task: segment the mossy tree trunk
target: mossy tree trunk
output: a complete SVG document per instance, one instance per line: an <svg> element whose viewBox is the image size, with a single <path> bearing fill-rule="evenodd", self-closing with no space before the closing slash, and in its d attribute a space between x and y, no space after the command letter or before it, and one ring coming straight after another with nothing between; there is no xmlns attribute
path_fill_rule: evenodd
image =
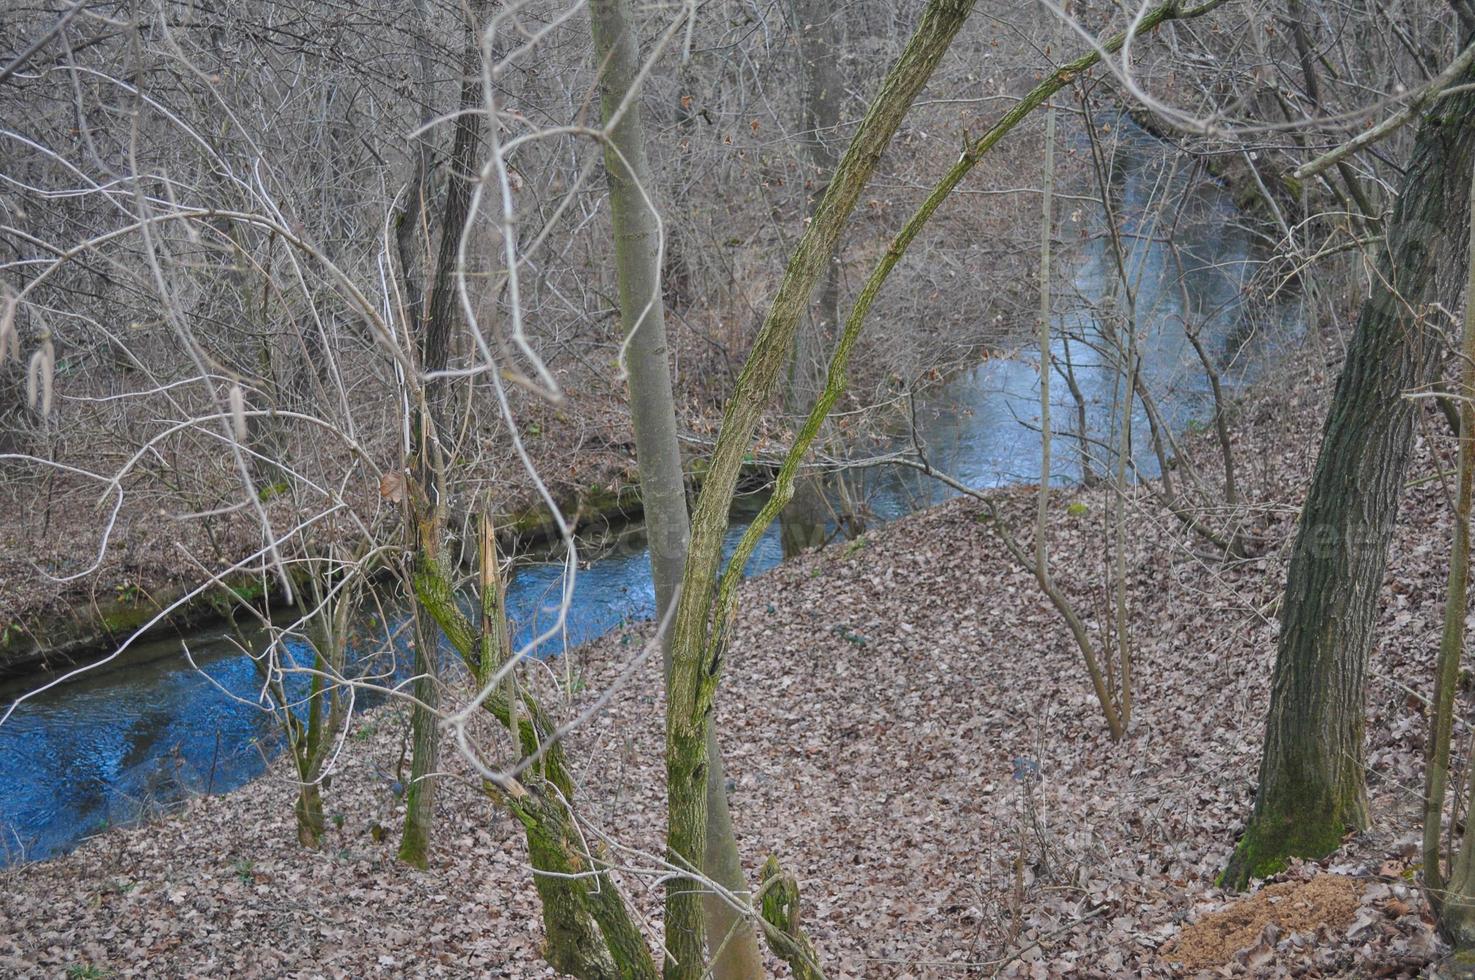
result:
<svg viewBox="0 0 1475 980"><path fill-rule="evenodd" d="M1282 869L1291 856L1322 857L1337 848L1344 833L1367 823L1364 766L1365 677L1389 543L1414 437L1417 407L1406 394L1435 382L1445 346L1437 303L1452 306L1458 296L1468 240L1469 180L1475 148L1475 94L1468 90L1442 100L1422 121L1399 198L1334 394L1289 566L1256 801L1249 824L1220 882L1235 889ZM1467 72L1461 83L1475 82L1475 73Z"/></svg>
<svg viewBox="0 0 1475 980"><path fill-rule="evenodd" d="M434 776L439 760L439 677L438 662L439 632L433 619L417 604L412 635L415 645L413 664L415 675L412 690L415 701L411 711L411 773L405 794L406 810L398 853L399 860L419 869L427 869L434 812ZM412 575L424 574L430 568L443 575L444 506L432 502L418 485L406 497L406 530L409 559L415 570ZM428 417L422 402L421 420L428 428ZM417 467L423 479L429 467Z"/></svg>
<svg viewBox="0 0 1475 980"><path fill-rule="evenodd" d="M850 144L795 251L728 404L707 477L697 503L672 642L672 665L667 704L668 860L675 868L697 870L705 853L707 827L708 733L729 623L712 621L729 506L758 420L769 401L815 287L829 263L840 234L885 147L973 7L971 0L931 0L898 63L892 68ZM697 978L703 976L703 914L699 897L706 889L695 877L673 874L666 887L666 977Z"/></svg>
<svg viewBox="0 0 1475 980"><path fill-rule="evenodd" d="M454 278L459 244L470 205L480 134L477 23L482 1L471 2L461 65L462 80L436 258L429 295L410 307L412 316L419 317L416 332L421 379L411 396L418 399L414 465L420 485L431 490L419 500L407 494L412 565L446 562L441 552L446 514L443 462L438 439L444 417L445 382L430 377L448 367L453 327L459 318ZM434 805L434 777L439 755L438 703L439 695L438 634L433 623L417 609L413 686L411 779L406 793L406 815L399 853L400 860L417 867L426 868ZM411 193L421 193L427 182L422 159L417 165L417 188ZM418 205L410 213L420 214Z"/></svg>
<svg viewBox="0 0 1475 980"><path fill-rule="evenodd" d="M802 922L799 886L794 876L783 871L775 857L769 856L761 872L761 914L766 926L765 931L770 949L789 965L795 980L824 980L818 952L803 928Z"/></svg>
<svg viewBox="0 0 1475 980"><path fill-rule="evenodd" d="M679 589L686 561L689 524L664 319L661 278L663 244L638 94L639 55L626 0L591 0L590 11L597 63L601 69L603 118L610 132L604 155L609 186L622 324L626 336L630 400L658 621L664 621ZM742 899L748 892L728 808L725 779L715 726L705 735L708 760L706 848L702 872ZM713 952L712 975L719 980L746 980L763 977L763 961L751 921L714 894L705 903L707 945ZM663 645L666 674L670 672L671 648L668 634Z"/></svg>
<svg viewBox="0 0 1475 980"><path fill-rule="evenodd" d="M723 424L694 517L692 540L678 609L667 730L668 806L668 860L677 867L693 867L683 856L700 852L703 796L697 791L706 763L699 734L708 724L727 649L741 571L767 528L792 497L797 470L844 385L848 359L872 303L907 249L960 182L987 153L1045 100L1127 42L1127 32L1097 42L1090 51L1047 76L985 132L972 141L893 239L858 295L830 360L825 386L781 465L772 496L748 528L718 582L729 504L760 413L825 262L874 165L911 102L971 10L972 3L933 1L850 143L822 203L801 238L725 412ZM693 895L701 886L694 880L673 875L667 886L666 976L700 976L700 916ZM1211 0L1190 9L1168 0L1133 23L1132 36L1141 36L1168 21L1203 16L1225 1Z"/></svg>
<svg viewBox="0 0 1475 980"><path fill-rule="evenodd" d="M488 518L483 520L481 535L481 628L474 628L457 603L451 580L439 563L423 563L418 569L412 586L418 603L432 617L484 694L481 706L508 730L519 753L536 745L542 752L518 777L486 782L487 794L522 824L542 910L546 938L545 957L558 972L586 980L654 980L658 972L648 947L600 855L587 852L575 820L575 786L554 726L535 698L510 683L493 684L510 651L505 611L505 590L497 563L494 531Z"/></svg>

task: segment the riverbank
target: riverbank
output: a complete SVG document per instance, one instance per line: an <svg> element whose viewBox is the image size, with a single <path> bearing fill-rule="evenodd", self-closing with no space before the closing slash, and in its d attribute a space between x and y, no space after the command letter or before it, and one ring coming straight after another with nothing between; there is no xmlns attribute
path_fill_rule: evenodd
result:
<svg viewBox="0 0 1475 980"><path fill-rule="evenodd" d="M68 667L112 652L139 628L152 624L138 639L156 638L215 624L240 601L258 605L270 598L276 576L260 558L264 523L288 539L282 549L311 551L397 517L380 497L376 473L398 467L397 426L371 428L383 445L362 444L371 466L339 447L324 451L320 433L313 429L310 473L321 469L316 482L337 488L327 503L300 487L268 482L256 487L260 511L241 502L240 476L231 468L206 465L182 474L141 466L128 479L115 516L98 507L98 481L14 458L0 462L9 469L0 489L0 678ZM578 524L619 526L640 516L637 468L623 384L575 373L564 379L570 402L561 409L531 399L516 406L524 443L565 515ZM516 466L498 418L477 436L483 453L472 453L457 508L463 512L489 504L498 511L504 551L516 554L556 533L553 517ZM991 293L987 315L972 317L961 341L929 319L927 353L906 381L913 394L975 364L980 353L1004 351L1032 314L1034 299L1025 277L1011 273L1020 255L988 270L1002 285ZM873 351L859 363L837 412L845 437L858 445L877 438L898 419L866 408L898 404L902 365L892 353ZM734 367L722 372L678 372L678 413L689 461L698 469L715 433ZM87 448L88 433L71 433L72 451L100 476L131 454L109 439ZM671 340L677 364L703 364L704 342L683 328ZM760 426L759 445L786 445L790 419L774 409ZM330 503L350 515L340 526L316 526L298 535L286 533L309 513L321 518ZM1131 130L1118 151L1136 167L1148 158ZM206 570L241 569L222 574L229 587L198 591ZM856 246L851 263L868 268L879 241ZM1035 220L999 203L1016 232ZM141 433L162 423L144 413L127 424ZM874 199L856 223L865 228L878 217ZM1062 234L1065 257L1077 235ZM1089 240L1081 224L1077 246ZM62 401L88 399L69 393Z"/></svg>
<svg viewBox="0 0 1475 980"><path fill-rule="evenodd" d="M1265 554L1230 567L1214 560L1141 488L1132 493L1131 604L1139 686L1134 726L1123 744L1110 743L1069 637L1028 577L1007 559L972 501L958 500L877 529L857 544L807 556L748 583L719 708L735 822L750 874L772 852L802 880L808 925L833 976L1171 975L1180 971L1157 950L1229 900L1211 885L1250 807L1276 628L1274 616L1296 513L1315 453L1328 379L1289 369L1235 411L1234 442ZM287 766L229 796L199 798L156 824L105 833L66 857L0 874L0 971L46 977L76 966L124 975L547 975L538 953L541 931L520 830L479 795L463 763L449 759L430 871L411 872L392 859L401 805L391 782L402 751L403 710L388 706L358 718L325 801L331 821L325 851L307 855L293 843ZM1390 564L1367 708L1374 825L1325 865L1356 880L1350 903L1300 934L1284 929L1235 961L1239 947L1208 949L1242 972L1341 976L1352 970L1411 975L1441 951L1411 880L1424 720L1406 690L1425 691L1440 617L1449 520L1432 461L1453 444L1432 424L1413 471ZM572 743L584 814L623 844L659 851L664 810L658 668L650 663ZM1096 610L1106 489L1058 494L1049 524L1057 581L1091 613ZM570 713L605 689L649 632L643 625L575 651L567 665L580 690ZM639 909L658 922L660 892L641 876L623 877ZM1005 493L1002 512L1027 522L1033 498ZM1206 442L1194 448L1209 471L1216 452Z"/></svg>
<svg viewBox="0 0 1475 980"><path fill-rule="evenodd" d="M0 681L62 670L112 655L123 642L139 643L184 636L193 631L226 624L247 607L284 609L286 597L275 576L258 571L227 574L218 584L179 582L176 571L152 566L150 585L141 585L136 578L99 590L95 586L80 599L65 590L0 626ZM565 489L556 496L560 512L575 534L597 550L601 541L640 529L645 507L638 484L612 480L610 485ZM522 559L563 548L557 517L545 503L535 502L492 518L502 555ZM771 480L776 467L757 462L745 466L739 485L743 492L763 490ZM688 481L693 488L699 487L706 460L697 458L688 465ZM298 574L293 581L294 590L303 591L308 579ZM471 545L462 546L468 561L473 560ZM387 577L391 570L380 567L378 575Z"/></svg>
<svg viewBox="0 0 1475 980"><path fill-rule="evenodd" d="M0 460L0 676L68 664L104 652L190 592L208 574L245 566L235 585L257 594L264 588L260 554L269 532L288 551L298 523L331 507L350 516L341 528L312 527L325 540L343 540L384 517L377 476L402 465L401 421L383 414L400 396L385 380L382 352L347 345L337 352L350 392L310 407L320 425L274 418L264 435L250 496L205 427L181 424L218 411L223 392L177 379L164 389L130 391L137 378L98 370L71 373L58 384L54 417L6 433ZM940 241L970 242L951 259L945 284L916 297L884 296L872 316L883 321L896 301L908 303L904 330L868 331L857 346L847 390L836 407L852 435L864 435L864 410L896 400L895 381L904 380L913 391L976 362L981 352L1008 348L1029 329L1034 297L1022 274L1031 263L1000 231L1033 227L1017 203L999 197L985 207L945 208L933 225ZM559 335L557 362L549 367L565 396L557 405L514 387L508 396L523 448L564 513L594 520L638 516L638 474L626 379L611 357L621 348L617 320L601 305L578 314L578 346ZM678 429L689 461L698 462L720 425L726 402L774 290L788 244L775 229L802 222L804 194L779 209L771 198L747 214L723 185L725 288L695 306L668 296ZM458 504L467 512L491 506L514 537L538 539L554 529L538 488L521 466L489 382L475 377L465 382L456 432L442 435L455 446ZM942 171L955 155L954 141L923 135L881 170L896 184L857 212L846 254L846 274L862 279L885 247L897 216L909 214L928 185L903 179L914 166L923 175ZM1038 149L1023 130L978 169L1000 182ZM208 623L225 593L220 590L183 610L154 636ZM787 445L795 420L773 404L760 425L759 439ZM958 304L960 282L994 282L976 302ZM246 408L281 409L266 394L247 388ZM299 475L292 481L273 480L277 462ZM916 123L932 128L933 117L923 111ZM933 246L914 248L917 260Z"/></svg>

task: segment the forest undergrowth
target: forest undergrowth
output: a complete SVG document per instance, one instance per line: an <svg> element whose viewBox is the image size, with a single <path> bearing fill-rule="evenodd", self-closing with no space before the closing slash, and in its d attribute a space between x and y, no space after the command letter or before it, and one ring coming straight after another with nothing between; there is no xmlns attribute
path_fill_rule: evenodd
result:
<svg viewBox="0 0 1475 980"><path fill-rule="evenodd" d="M1372 827L1320 864L1295 864L1256 909L1213 887L1252 802L1286 561L1324 412L1327 368L1300 355L1236 407L1231 431L1260 554L1232 565L1211 554L1140 486L1130 494L1130 608L1138 685L1132 730L1121 744L1109 740L1073 643L1030 577L1006 556L974 501L955 499L747 581L719 711L734 822L752 876L771 852L802 882L806 923L832 977L1287 975L1413 975L1445 953L1416 884L1426 695L1439 634L1450 519L1444 481L1454 444L1433 410L1426 417L1388 568L1367 703ZM0 973L39 977L86 969L107 976L545 976L540 920L521 829L484 797L460 758L447 760L430 869L421 873L396 862L392 842L403 807L394 782L408 713L391 705L358 716L324 800L330 824L321 853L300 851L293 835L289 766L228 795L198 798L152 824L106 832L64 857L0 872ZM585 816L631 852L661 853L664 786L659 666L651 663L572 739ZM1112 490L1103 487L1056 494L1048 524L1058 580L1097 627L1105 612L1103 532ZM645 623L572 652L541 681L576 678L575 710L604 690L653 628ZM662 895L647 876L620 876L654 937ZM1004 492L999 508L1022 531L1032 518L1032 493ZM1187 444L1210 470L1218 450L1204 437Z"/></svg>

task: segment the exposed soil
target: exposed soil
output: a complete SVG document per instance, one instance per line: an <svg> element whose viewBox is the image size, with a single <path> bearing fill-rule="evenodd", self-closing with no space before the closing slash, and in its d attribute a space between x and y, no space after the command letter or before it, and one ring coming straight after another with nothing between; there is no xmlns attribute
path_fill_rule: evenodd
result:
<svg viewBox="0 0 1475 980"><path fill-rule="evenodd" d="M1344 929L1356 913L1366 881L1338 874L1319 874L1305 880L1282 882L1270 885L1215 912L1209 913L1185 929L1162 949L1163 957L1192 969L1212 968L1231 963L1242 950L1247 954L1241 962L1268 963L1274 956L1274 943L1283 934L1314 934L1323 928L1329 931Z"/></svg>

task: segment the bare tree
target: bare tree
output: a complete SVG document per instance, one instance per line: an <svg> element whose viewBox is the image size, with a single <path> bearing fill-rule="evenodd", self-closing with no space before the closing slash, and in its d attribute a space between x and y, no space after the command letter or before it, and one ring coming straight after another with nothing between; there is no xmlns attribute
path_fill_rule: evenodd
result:
<svg viewBox="0 0 1475 980"><path fill-rule="evenodd" d="M891 72L846 151L815 214L801 238L739 380L738 394L729 401L721 433L693 517L691 545L673 633L673 664L667 704L668 859L676 868L695 868L706 848L707 733L730 628L733 578L717 581L730 503L761 410L781 370L813 290L879 156L971 10L971 1L931 0L910 43ZM666 976L701 976L702 917L690 873L673 877L667 888L666 943L670 956ZM782 507L793 488L780 485L775 498ZM740 547L733 560L739 574L747 556ZM821 421L829 408L823 399L815 406Z"/></svg>
<svg viewBox="0 0 1475 980"><path fill-rule="evenodd" d="M1475 261L1471 262L1466 284L1465 311L1459 355L1461 365L1456 493L1454 504L1454 537L1448 574L1444 619L1430 711L1425 777L1423 827L1423 882L1445 932L1453 938L1458 953L1467 956L1475 944L1475 846L1468 833L1460 832L1447 868L1441 842L1446 832L1445 809L1454 722L1454 704L1464 650L1470 568L1470 525L1475 498L1475 395ZM1469 190L1475 197L1475 177ZM1475 223L1475 207L1470 218Z"/></svg>
<svg viewBox="0 0 1475 980"><path fill-rule="evenodd" d="M624 0L593 0L590 17L604 84L604 123L610 135L605 147L605 164L608 175L632 415L658 620L664 622L679 592L687 555L688 525L683 468L677 434L660 283L663 239L645 147L646 140L638 97L639 58L634 32ZM703 872L746 902L745 879L728 809L726 783L715 726L707 731L707 840L701 865ZM721 979L763 976L763 965L752 923L725 899L712 895L705 902L707 941L713 957L712 974ZM672 668L671 643L663 637L663 657L668 684Z"/></svg>

